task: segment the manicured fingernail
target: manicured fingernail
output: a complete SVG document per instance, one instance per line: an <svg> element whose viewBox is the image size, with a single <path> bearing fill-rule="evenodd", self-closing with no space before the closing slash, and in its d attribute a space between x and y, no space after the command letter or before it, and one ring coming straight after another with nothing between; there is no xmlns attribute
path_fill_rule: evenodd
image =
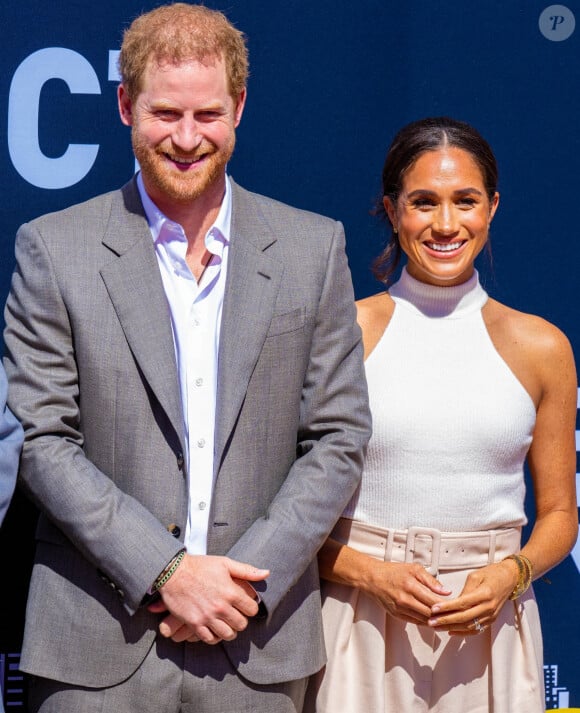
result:
<svg viewBox="0 0 580 713"><path fill-rule="evenodd" d="M432 613L434 614L439 612L440 610L440 606L438 605L434 605L432 608Z"/></svg>
<svg viewBox="0 0 580 713"><path fill-rule="evenodd" d="M435 626L437 625L439 620L436 618L432 618L428 620L429 627L430 626Z"/></svg>

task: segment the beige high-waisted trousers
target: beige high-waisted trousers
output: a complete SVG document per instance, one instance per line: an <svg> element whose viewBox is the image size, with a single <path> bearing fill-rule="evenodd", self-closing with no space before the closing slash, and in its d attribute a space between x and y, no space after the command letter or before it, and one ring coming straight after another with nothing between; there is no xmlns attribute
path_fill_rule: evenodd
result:
<svg viewBox="0 0 580 713"><path fill-rule="evenodd" d="M355 588L322 581L323 614L328 663L325 670L311 680L304 713L500 713L539 713L544 711L542 643L537 605L531 588L516 601L507 601L496 621L478 636L459 637L402 621L386 613L376 600ZM518 551L520 544L520 529L514 529L475 533L445 533L417 528L407 531L383 530L341 518L331 537L382 561L413 561L422 563L457 597L469 572Z"/></svg>

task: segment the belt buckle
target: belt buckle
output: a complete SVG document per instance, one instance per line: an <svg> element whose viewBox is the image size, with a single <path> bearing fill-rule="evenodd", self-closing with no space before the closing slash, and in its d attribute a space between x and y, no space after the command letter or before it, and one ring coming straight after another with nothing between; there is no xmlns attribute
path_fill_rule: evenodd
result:
<svg viewBox="0 0 580 713"><path fill-rule="evenodd" d="M415 543L417 536L423 536L430 537L432 541L431 546L431 562L429 566L424 566L427 572L434 576L438 574L440 556L441 532L436 529L412 526L407 531L407 539L405 555L405 563L411 563L414 561Z"/></svg>

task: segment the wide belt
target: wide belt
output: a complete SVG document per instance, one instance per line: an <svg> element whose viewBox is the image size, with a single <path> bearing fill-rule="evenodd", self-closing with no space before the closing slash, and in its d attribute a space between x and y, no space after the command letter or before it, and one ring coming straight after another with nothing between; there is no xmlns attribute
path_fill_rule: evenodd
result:
<svg viewBox="0 0 580 713"><path fill-rule="evenodd" d="M520 550L521 528L507 528L484 531L460 532L443 532L434 528L412 527L406 530L385 529L376 527L345 518L341 518L333 530L331 537L377 559L384 561L418 563L425 567L434 576L441 570L453 570L477 568L499 561Z"/></svg>

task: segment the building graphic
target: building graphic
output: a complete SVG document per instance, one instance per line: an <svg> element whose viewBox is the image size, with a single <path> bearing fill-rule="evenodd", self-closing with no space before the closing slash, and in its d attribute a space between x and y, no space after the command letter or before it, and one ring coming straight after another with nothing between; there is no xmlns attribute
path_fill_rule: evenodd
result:
<svg viewBox="0 0 580 713"><path fill-rule="evenodd" d="M25 696L24 679L23 674L19 671L20 653L2 653L0 656L0 682L6 713L10 711L24 711L25 701L24 703Z"/></svg>
<svg viewBox="0 0 580 713"><path fill-rule="evenodd" d="M569 704L569 690L564 686L558 685L558 665L544 665L544 677L546 700L546 710L551 710L556 709L567 708Z"/></svg>

